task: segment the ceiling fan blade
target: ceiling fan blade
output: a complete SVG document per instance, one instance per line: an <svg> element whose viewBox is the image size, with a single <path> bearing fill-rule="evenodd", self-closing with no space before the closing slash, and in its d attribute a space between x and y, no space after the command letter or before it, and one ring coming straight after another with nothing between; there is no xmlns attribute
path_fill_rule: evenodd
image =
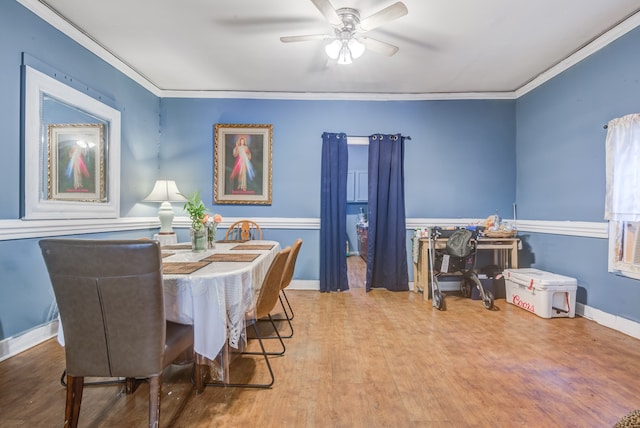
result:
<svg viewBox="0 0 640 428"><path fill-rule="evenodd" d="M361 37L357 39L363 43L368 50L388 56L393 56L399 49L398 47L385 42L370 38L366 37Z"/></svg>
<svg viewBox="0 0 640 428"><path fill-rule="evenodd" d="M332 26L342 26L342 20L329 0L310 0L316 7L324 16Z"/></svg>
<svg viewBox="0 0 640 428"><path fill-rule="evenodd" d="M326 39L331 38L331 36L322 34L318 34L316 35L306 35L292 36L288 36L280 37L281 42L285 43L305 41L322 40Z"/></svg>
<svg viewBox="0 0 640 428"><path fill-rule="evenodd" d="M361 20L360 19L359 27L361 31L366 32L378 27L383 24L399 18L407 14L409 9L401 2L397 2L393 4Z"/></svg>

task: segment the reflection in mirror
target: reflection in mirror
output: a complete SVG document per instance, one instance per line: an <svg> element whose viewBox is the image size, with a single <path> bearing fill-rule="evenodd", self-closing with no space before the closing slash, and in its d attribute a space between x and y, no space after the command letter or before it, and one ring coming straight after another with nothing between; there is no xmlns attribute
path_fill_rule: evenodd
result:
<svg viewBox="0 0 640 428"><path fill-rule="evenodd" d="M24 194L23 219L34 219L113 218L119 216L120 129L120 113L109 106L53 78L25 65L24 130Z"/></svg>

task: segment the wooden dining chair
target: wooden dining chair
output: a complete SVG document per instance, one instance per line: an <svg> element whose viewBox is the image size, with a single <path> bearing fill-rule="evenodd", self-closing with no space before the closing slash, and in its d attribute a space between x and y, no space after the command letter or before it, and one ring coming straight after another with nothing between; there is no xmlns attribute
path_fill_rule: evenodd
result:
<svg viewBox="0 0 640 428"><path fill-rule="evenodd" d="M286 347L270 314L277 304L285 265L290 254L291 248L287 247L279 252L272 261L262 283L256 302L255 314L247 319L247 324L251 325L259 344L260 352L246 351L242 352L243 355L262 355L269 373L270 379L269 383L223 383L219 382L207 383L210 386L239 387L262 388L270 388L273 384L275 380L274 374L269 359L269 355L284 355ZM262 336L257 326L257 321L261 319L265 319L269 320L273 330L279 339L282 350L277 352L267 352L262 339L266 338Z"/></svg>
<svg viewBox="0 0 640 428"><path fill-rule="evenodd" d="M279 301L284 312L284 318L274 318L273 321L287 321L291 332L287 335L281 335L282 338L289 338L293 337L294 330L291 322L294 317L294 312L288 299L285 292L285 288L289 286L293 278L296 263L299 252L303 242L299 237L292 245L290 254L285 265L279 296ZM285 308L285 301L287 306Z"/></svg>
<svg viewBox="0 0 640 428"><path fill-rule="evenodd" d="M225 240L236 241L258 240L262 240L263 236L261 228L257 223L251 220L244 219L236 222L231 225L228 229L226 233Z"/></svg>
<svg viewBox="0 0 640 428"><path fill-rule="evenodd" d="M194 334L192 326L165 321L161 252L158 241L117 240L43 239L39 242L58 306L64 335L67 386L64 427L77 427L79 417L85 377L125 378L133 382L137 379L149 379L149 427L157 427L159 422L162 372L165 367L187 352L193 353ZM195 378L200 380L199 367L195 365ZM126 392L135 391L135 385Z"/></svg>

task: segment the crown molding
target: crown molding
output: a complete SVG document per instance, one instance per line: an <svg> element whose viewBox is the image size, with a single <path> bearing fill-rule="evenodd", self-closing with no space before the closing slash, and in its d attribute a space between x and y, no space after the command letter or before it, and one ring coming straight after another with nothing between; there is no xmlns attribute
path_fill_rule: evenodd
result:
<svg viewBox="0 0 640 428"><path fill-rule="evenodd" d="M16 0L16 1L61 32L127 76L157 97L162 97L162 91L147 78L139 73L128 64L65 18L56 11L39 0Z"/></svg>
<svg viewBox="0 0 640 428"><path fill-rule="evenodd" d="M637 12L614 27L514 91L498 92L423 93L305 93L281 92L189 91L163 90L116 55L44 3L38 0L15 0L48 23L108 63L156 96L162 98L199 98L222 99L264 99L287 100L325 100L334 101L339 100L362 101L402 101L496 99L512 100L521 97L584 59L640 25L640 12Z"/></svg>
<svg viewBox="0 0 640 428"><path fill-rule="evenodd" d="M161 96L165 98L195 98L218 99L258 99L336 101L416 101L439 100L475 100L500 99L511 100L516 98L515 92L471 92L449 93L328 93L264 92L204 91L186 91L164 90Z"/></svg>
<svg viewBox="0 0 640 428"><path fill-rule="evenodd" d="M516 99L535 89L578 63L611 43L626 34L640 25L640 11L632 15L603 34L590 42L560 62L540 74L529 82L518 89L514 93Z"/></svg>

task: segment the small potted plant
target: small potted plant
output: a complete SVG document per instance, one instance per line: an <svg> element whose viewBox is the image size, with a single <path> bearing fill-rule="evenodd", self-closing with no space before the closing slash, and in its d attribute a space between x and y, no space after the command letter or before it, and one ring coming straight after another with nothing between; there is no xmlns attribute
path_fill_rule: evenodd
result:
<svg viewBox="0 0 640 428"><path fill-rule="evenodd" d="M199 252L204 251L207 247L207 229L205 225L206 208L200 197L199 192L197 191L188 196L183 208L187 211L191 220L191 228L190 233L192 244L192 251Z"/></svg>

